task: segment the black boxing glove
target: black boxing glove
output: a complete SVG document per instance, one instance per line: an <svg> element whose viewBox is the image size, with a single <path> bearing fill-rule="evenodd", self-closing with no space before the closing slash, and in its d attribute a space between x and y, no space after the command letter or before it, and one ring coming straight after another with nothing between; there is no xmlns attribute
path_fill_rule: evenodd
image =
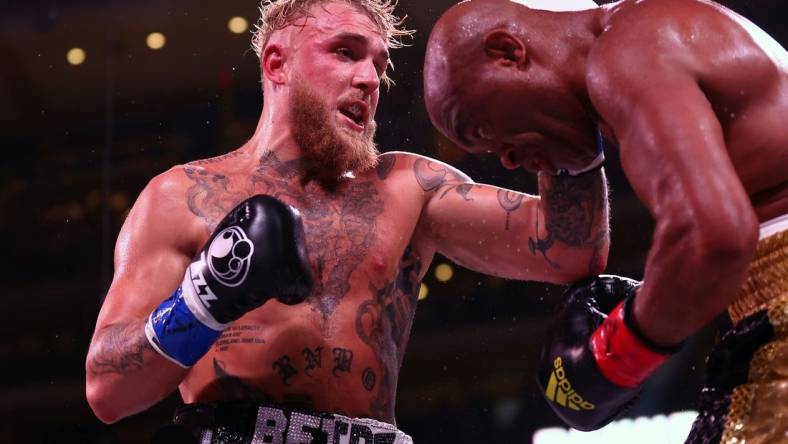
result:
<svg viewBox="0 0 788 444"><path fill-rule="evenodd" d="M189 266L180 287L150 314L145 330L146 335L153 348L165 357L183 367L190 367L205 354L228 324L273 298L287 304L301 303L310 293L313 285L301 218L297 210L270 196L256 195L242 202L223 218L195 260Z"/></svg>
<svg viewBox="0 0 788 444"><path fill-rule="evenodd" d="M631 319L631 310L633 298L640 282L618 276L602 275L575 284L565 291L559 313L550 325L541 352L537 381L553 411L568 425L578 430L589 431L603 427L629 408L639 394L643 381L670 357L678 348L659 347L651 343L634 328Z"/></svg>

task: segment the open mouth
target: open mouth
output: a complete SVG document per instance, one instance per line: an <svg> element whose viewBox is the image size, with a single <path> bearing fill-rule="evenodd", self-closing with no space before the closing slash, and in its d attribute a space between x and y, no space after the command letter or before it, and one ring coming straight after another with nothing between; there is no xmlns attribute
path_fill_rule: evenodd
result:
<svg viewBox="0 0 788 444"><path fill-rule="evenodd" d="M354 103L349 105L343 106L339 108L339 112L343 115L359 129L363 129L365 125L365 120L366 120L364 108L360 104Z"/></svg>

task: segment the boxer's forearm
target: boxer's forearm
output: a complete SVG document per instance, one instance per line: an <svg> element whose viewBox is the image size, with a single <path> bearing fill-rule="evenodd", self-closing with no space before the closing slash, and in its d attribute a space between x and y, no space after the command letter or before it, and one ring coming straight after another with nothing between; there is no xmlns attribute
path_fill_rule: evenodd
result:
<svg viewBox="0 0 788 444"><path fill-rule="evenodd" d="M145 322L140 321L110 325L96 332L89 350L86 363L86 385L87 399L97 417L104 422L111 423L130 415L140 412L155 404L172 392L186 375L186 370L166 360L153 349L147 339L144 330Z"/></svg>
<svg viewBox="0 0 788 444"><path fill-rule="evenodd" d="M572 269L578 278L601 273L606 266L609 246L609 228L607 184L604 171L602 169L575 177L540 174L539 179L540 208L544 218L544 239L535 239L530 245L533 254L540 252L553 261L556 268L560 268L567 272ZM552 248L551 253L546 252Z"/></svg>
<svg viewBox="0 0 788 444"><path fill-rule="evenodd" d="M662 223L658 221L653 243L647 261L644 276L644 282L635 299L633 312L635 324L645 336L658 345L670 346L679 343L704 326L728 307L737 293L746 273L755 244L756 237L744 234L743 230L730 230L727 235L709 235L717 230L697 226Z"/></svg>

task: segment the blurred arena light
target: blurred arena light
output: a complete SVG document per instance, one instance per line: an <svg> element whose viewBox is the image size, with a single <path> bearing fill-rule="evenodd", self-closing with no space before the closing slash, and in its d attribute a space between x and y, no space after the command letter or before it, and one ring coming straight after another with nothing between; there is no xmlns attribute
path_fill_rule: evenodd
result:
<svg viewBox="0 0 788 444"><path fill-rule="evenodd" d="M434 271L434 275L437 280L441 282L446 282L450 280L453 276L453 269L450 264L442 263L435 267Z"/></svg>
<svg viewBox="0 0 788 444"><path fill-rule="evenodd" d="M247 31L248 27L248 21L244 17L236 16L231 18L228 22L228 29L233 33L237 34L241 34Z"/></svg>
<svg viewBox="0 0 788 444"><path fill-rule="evenodd" d="M422 282L420 285L418 297L419 302L420 301L426 299L429 293L429 289L427 285L426 284Z"/></svg>
<svg viewBox="0 0 788 444"><path fill-rule="evenodd" d="M148 35L146 39L146 43L149 48L154 50L158 50L164 47L166 43L166 39L165 35L159 32L153 32Z"/></svg>
<svg viewBox="0 0 788 444"><path fill-rule="evenodd" d="M599 430L592 432L582 432L577 430L560 428L550 428L538 430L533 437L533 444L631 444L635 442L639 444L680 444L684 443L690 430L692 423L697 416L697 412L691 411L673 412L669 415L659 415L648 417L629 418L615 421Z"/></svg>
<svg viewBox="0 0 788 444"><path fill-rule="evenodd" d="M81 48L76 47L71 49L66 53L66 58L69 64L76 66L81 64L85 62L86 58L86 52Z"/></svg>

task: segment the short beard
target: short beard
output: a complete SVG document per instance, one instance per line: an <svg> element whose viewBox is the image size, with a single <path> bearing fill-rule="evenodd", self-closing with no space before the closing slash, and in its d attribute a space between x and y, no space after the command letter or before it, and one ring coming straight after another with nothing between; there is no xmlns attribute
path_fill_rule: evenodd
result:
<svg viewBox="0 0 788 444"><path fill-rule="evenodd" d="M349 129L338 127L335 116L328 109L315 92L303 82L299 80L292 84L292 95L290 103L290 117L293 136L303 155L303 164L307 180L316 179L325 185L332 187L336 185L344 174L360 172L377 167L379 154L374 139L376 125L374 121L369 122L362 133L353 132Z"/></svg>

